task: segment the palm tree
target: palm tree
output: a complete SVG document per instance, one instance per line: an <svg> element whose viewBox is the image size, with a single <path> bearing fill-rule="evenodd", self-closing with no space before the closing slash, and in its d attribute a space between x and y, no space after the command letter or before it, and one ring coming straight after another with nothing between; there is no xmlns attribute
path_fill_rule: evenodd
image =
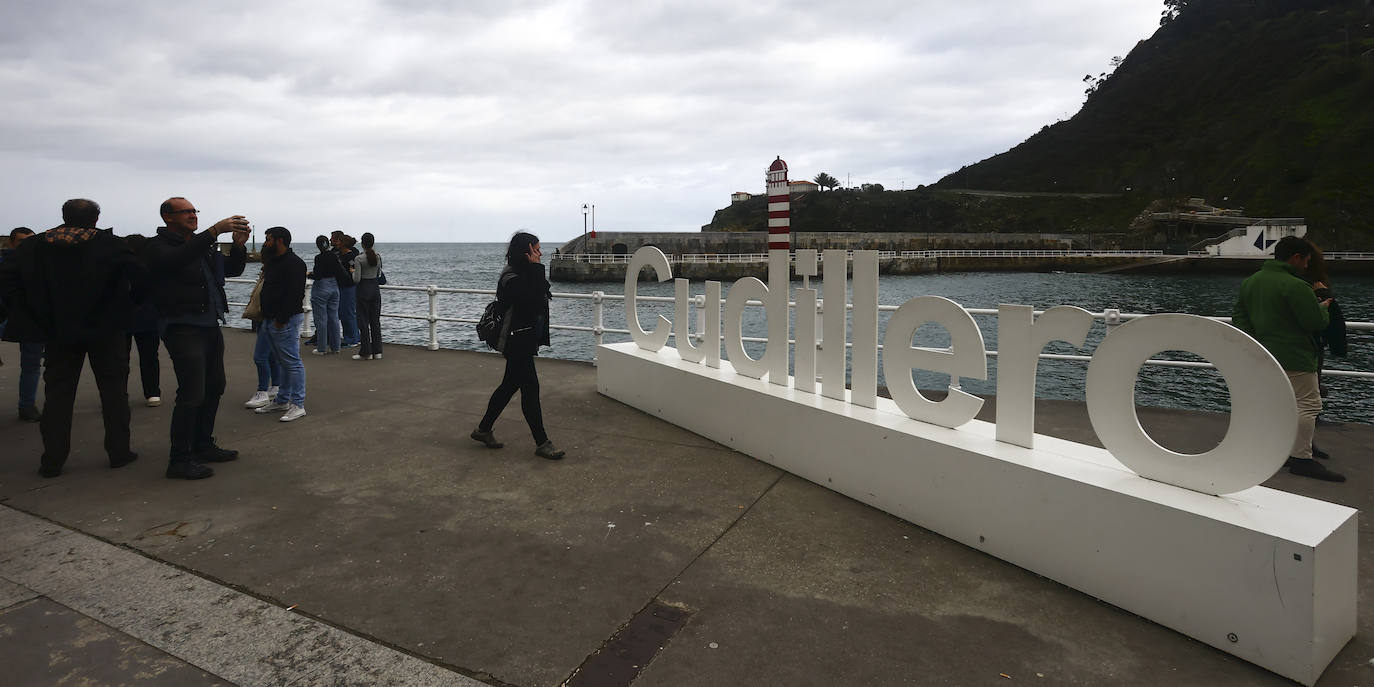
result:
<svg viewBox="0 0 1374 687"><path fill-rule="evenodd" d="M813 180L817 185L823 189L828 189L833 190L838 184L838 179L826 173L823 172L816 175Z"/></svg>

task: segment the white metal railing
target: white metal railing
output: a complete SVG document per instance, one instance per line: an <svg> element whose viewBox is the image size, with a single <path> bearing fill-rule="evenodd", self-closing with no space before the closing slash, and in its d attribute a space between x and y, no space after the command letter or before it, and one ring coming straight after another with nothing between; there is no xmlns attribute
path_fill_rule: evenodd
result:
<svg viewBox="0 0 1374 687"><path fill-rule="evenodd" d="M1021 258L1032 257L1153 257L1165 255L1159 250L926 250L910 251L879 251L879 260L923 258L958 257ZM768 261L769 253L693 253L689 254L665 254L671 264L763 263ZM570 254L560 253L551 257L555 260L595 264L627 264L633 256L629 254ZM848 250L848 256L852 261L854 250ZM789 257L795 263L796 256L794 251Z"/></svg>
<svg viewBox="0 0 1374 687"><path fill-rule="evenodd" d="M426 293L428 300L428 315L382 312L381 317L424 321L428 323L428 350L438 350L438 323L477 324L477 317L451 317L438 314L438 297L442 294L462 294L495 296L495 289L446 288L434 285L418 286L386 285L379 288L388 291ZM552 297L574 300L591 300L593 307L591 324L549 324L552 330L591 333L595 346L601 345L605 334L630 336L629 330L605 327L604 304L608 301L624 302L623 294L609 294L598 290L588 293L553 292ZM1123 313L1116 309L1105 309L1101 312L1091 313L1095 319L1103 321L1109 329L1134 319L1149 316L1141 313ZM699 343L704 337L699 333L705 330L705 295L697 295L690 299L697 312L696 327L692 339ZM1150 359L1144 364L1162 367L1213 369L1212 363ZM1321 374L1333 377L1348 377L1374 379L1374 372L1330 369L1324 369ZM1039 359L1089 362L1092 357L1080 355L1041 353ZM637 296L636 302L655 303L675 303L675 297L657 296ZM1347 330L1374 332L1374 322L1346 322ZM313 329L308 291L303 305L306 314L304 334L309 335ZM963 308L970 315L998 315L996 308ZM768 339L761 337L741 337L745 342L766 343ZM880 312L895 312L900 307L895 305L879 305ZM234 278L225 280L232 283L254 284L255 280ZM817 299L817 314L824 316L823 299ZM1211 319L1230 324L1231 317L1207 317ZM762 301L748 300L748 306L761 307ZM230 306L244 307L247 303L229 302ZM796 302L788 301L789 311L796 309ZM996 357L998 351L987 351L987 356ZM1043 315L1043 310L1035 310L1035 316ZM854 309L852 304L846 304L846 311ZM788 339L789 345L795 345L795 339ZM928 349L948 351L947 347ZM846 347L852 347L852 342L846 342ZM817 343L818 348L823 348L823 343Z"/></svg>

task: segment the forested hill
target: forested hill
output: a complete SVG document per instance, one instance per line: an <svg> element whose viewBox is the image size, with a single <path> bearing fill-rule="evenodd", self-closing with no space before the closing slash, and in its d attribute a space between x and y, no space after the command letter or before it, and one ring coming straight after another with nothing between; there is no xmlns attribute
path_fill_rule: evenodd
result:
<svg viewBox="0 0 1374 687"><path fill-rule="evenodd" d="M1089 80L1090 95L1075 117L1048 126L1013 149L950 174L934 186L943 189L967 188L1008 191L1121 193L1140 200L1139 208L1155 198L1202 197L1219 206L1242 209L1250 216L1306 216L1313 237L1328 248L1374 248L1374 3L1368 0L1166 0L1168 15L1152 37L1137 44L1111 74Z"/></svg>

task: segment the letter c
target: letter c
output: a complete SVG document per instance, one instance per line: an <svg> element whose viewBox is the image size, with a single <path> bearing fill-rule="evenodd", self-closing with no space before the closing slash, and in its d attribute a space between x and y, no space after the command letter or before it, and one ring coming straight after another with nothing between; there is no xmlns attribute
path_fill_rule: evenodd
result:
<svg viewBox="0 0 1374 687"><path fill-rule="evenodd" d="M672 323L662 315L658 315L654 330L650 333L641 327L636 308L638 276L642 268L647 266L655 269L657 281L662 282L672 279L671 267L665 255L658 247L644 246L636 250L627 267L624 289L624 298L625 318L633 341L643 350L655 352L664 347L671 332Z"/></svg>

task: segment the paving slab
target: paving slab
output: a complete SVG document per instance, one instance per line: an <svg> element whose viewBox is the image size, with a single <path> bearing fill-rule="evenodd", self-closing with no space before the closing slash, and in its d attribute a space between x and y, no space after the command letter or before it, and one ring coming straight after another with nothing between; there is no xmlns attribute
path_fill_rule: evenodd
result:
<svg viewBox="0 0 1374 687"><path fill-rule="evenodd" d="M516 400L495 427L506 448L491 451L467 438L501 376L502 360L494 354L388 346L383 361L353 361L344 356L308 357L308 417L287 425L238 407L253 393L252 335L226 330L228 389L221 410L217 438L243 456L200 483L162 479L170 406L132 409L137 463L117 471L105 468L95 386L83 378L69 469L56 480L37 477L37 427L0 418L0 532L59 568L80 563L80 550L48 541L68 528L185 576L158 583L206 584L212 609L215 589L247 594L232 606L249 628L261 623L292 633L292 623L253 616L290 607L342 634L307 634L288 647L284 665L313 666L294 678L322 684L338 671L348 642L356 641L493 685L555 685L566 679L652 602L667 603L688 613L685 624L649 662L635 684L1008 684L1002 674L1046 684L1283 684L1281 679L1188 638L784 473L597 394L592 364L540 359L541 392L549 433L569 454L563 462L536 459ZM1266 485L1363 509L1374 499L1374 469L1369 464L1374 427L1350 424L1319 429L1318 439L1351 482L1330 485L1279 473ZM1374 683L1370 529L1361 526L1360 631L1318 684ZM68 599L93 614L118 612L139 632L186 631L177 651L196 651L195 617L156 607L155 585L144 595L100 606L100 592ZM1225 416L1148 408L1141 421L1158 441L1175 450L1203 451L1225 433ZM1097 444L1082 403L1038 401L1037 432ZM11 523L5 509L41 516L35 532ZM17 368L0 367L0 399L13 393ZM164 383L170 400L173 377L164 359ZM994 398L980 416L992 420Z"/></svg>
<svg viewBox="0 0 1374 687"><path fill-rule="evenodd" d="M225 687L232 684L47 599L37 599L0 611L0 665L4 666L5 684L63 686L118 684L145 687Z"/></svg>

